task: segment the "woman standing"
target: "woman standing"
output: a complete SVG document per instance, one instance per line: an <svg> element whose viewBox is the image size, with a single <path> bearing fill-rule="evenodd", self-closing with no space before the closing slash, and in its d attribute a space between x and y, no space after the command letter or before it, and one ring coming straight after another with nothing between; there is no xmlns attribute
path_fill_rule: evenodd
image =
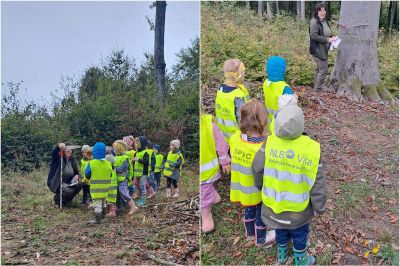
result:
<svg viewBox="0 0 400 266"><path fill-rule="evenodd" d="M329 90L325 84L325 77L328 71L328 54L330 43L336 40L336 36L332 36L332 31L326 19L326 12L324 4L320 3L315 6L313 17L310 22L309 30L310 38L310 42L309 51L313 58L316 64L314 87L315 90Z"/></svg>

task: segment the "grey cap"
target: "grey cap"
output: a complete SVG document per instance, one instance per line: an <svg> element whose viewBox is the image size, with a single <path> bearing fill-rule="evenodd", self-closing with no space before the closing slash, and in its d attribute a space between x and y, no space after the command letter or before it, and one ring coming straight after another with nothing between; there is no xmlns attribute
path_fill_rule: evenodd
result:
<svg viewBox="0 0 400 266"><path fill-rule="evenodd" d="M300 136L304 131L304 115L302 109L296 105L288 105L278 112L275 121L275 133L277 137L285 139L294 139Z"/></svg>
<svg viewBox="0 0 400 266"><path fill-rule="evenodd" d="M110 155L106 155L105 160L109 161L112 165L113 164L115 163L115 157L113 155L109 154Z"/></svg>

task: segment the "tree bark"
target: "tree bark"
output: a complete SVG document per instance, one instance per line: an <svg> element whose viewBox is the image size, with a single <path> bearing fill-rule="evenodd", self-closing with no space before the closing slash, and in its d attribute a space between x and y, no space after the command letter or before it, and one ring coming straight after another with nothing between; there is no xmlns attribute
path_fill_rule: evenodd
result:
<svg viewBox="0 0 400 266"><path fill-rule="evenodd" d="M301 21L305 21L305 1L300 1L300 10L301 14L300 15L300 19Z"/></svg>
<svg viewBox="0 0 400 266"><path fill-rule="evenodd" d="M250 1L246 1L246 7L249 11L250 9Z"/></svg>
<svg viewBox="0 0 400 266"><path fill-rule="evenodd" d="M165 82L165 72L166 66L164 56L164 41L165 25L166 1L156 1L156 7L155 30L154 54L155 66L155 80L160 93L162 97L163 105L165 106L166 91Z"/></svg>
<svg viewBox="0 0 400 266"><path fill-rule="evenodd" d="M343 1L341 5L339 23L343 25L349 25L348 29L339 26L339 35L341 38L341 42L338 48L335 64L331 76L331 83L335 89L338 96L344 95L355 101L370 100L379 102L388 101L393 101L393 99L386 89L382 87L380 76L377 64L377 46L376 46L378 34L380 1L371 2L353 1Z"/></svg>
<svg viewBox="0 0 400 266"><path fill-rule="evenodd" d="M268 0L266 4L267 6L267 17L268 21L272 21L273 19L273 15L271 7L271 2L269 1Z"/></svg>
<svg viewBox="0 0 400 266"><path fill-rule="evenodd" d="M258 1L258 14L261 18L263 15L263 1Z"/></svg>

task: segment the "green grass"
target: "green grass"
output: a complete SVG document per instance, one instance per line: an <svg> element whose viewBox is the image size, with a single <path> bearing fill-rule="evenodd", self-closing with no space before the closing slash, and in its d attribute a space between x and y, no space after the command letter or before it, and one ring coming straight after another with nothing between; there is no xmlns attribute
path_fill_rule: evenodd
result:
<svg viewBox="0 0 400 266"><path fill-rule="evenodd" d="M351 217L355 216L357 212L353 211L365 205L369 196L375 196L373 203L380 208L383 209L386 207L386 201L397 197L396 193L390 190L386 190L385 188L371 185L368 181L366 182L360 182L344 183L341 188L341 193L338 197L336 203L336 209L334 209L334 214L341 214L347 217Z"/></svg>
<svg viewBox="0 0 400 266"><path fill-rule="evenodd" d="M334 254L334 249L332 248L325 248L317 257L317 265L331 265L331 263L334 257L333 252Z"/></svg>
<svg viewBox="0 0 400 266"><path fill-rule="evenodd" d="M394 265L399 265L399 252L393 249L391 244L387 244L389 245L384 245L381 249L376 255L379 257L383 258L385 262L385 264Z"/></svg>
<svg viewBox="0 0 400 266"><path fill-rule="evenodd" d="M386 137L391 135L392 134L392 130L391 130L387 128L381 128L381 134Z"/></svg>

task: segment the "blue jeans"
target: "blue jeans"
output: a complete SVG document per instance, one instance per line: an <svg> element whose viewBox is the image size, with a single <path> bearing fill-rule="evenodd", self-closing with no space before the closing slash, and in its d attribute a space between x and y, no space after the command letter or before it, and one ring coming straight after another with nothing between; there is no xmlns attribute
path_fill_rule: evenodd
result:
<svg viewBox="0 0 400 266"><path fill-rule="evenodd" d="M150 172L149 177L149 183L151 187L152 187L155 192L157 192L158 188L157 190L157 183L155 179L155 175L154 172Z"/></svg>
<svg viewBox="0 0 400 266"><path fill-rule="evenodd" d="M154 178L156 182L157 186L157 192L160 186L161 176L161 172L156 172L158 173L154 173Z"/></svg>
<svg viewBox="0 0 400 266"><path fill-rule="evenodd" d="M255 218L255 225L258 227L265 227L265 225L262 220L261 215L261 211L262 203L257 204L259 205L253 206L245 207L245 211L244 218L246 220L254 220Z"/></svg>
<svg viewBox="0 0 400 266"><path fill-rule="evenodd" d="M307 224L295 229L277 229L275 230L276 234L276 242L280 245L285 245L289 243L292 238L293 241L293 245L295 249L301 251L305 249L306 249L307 242L309 230L309 224Z"/></svg>

